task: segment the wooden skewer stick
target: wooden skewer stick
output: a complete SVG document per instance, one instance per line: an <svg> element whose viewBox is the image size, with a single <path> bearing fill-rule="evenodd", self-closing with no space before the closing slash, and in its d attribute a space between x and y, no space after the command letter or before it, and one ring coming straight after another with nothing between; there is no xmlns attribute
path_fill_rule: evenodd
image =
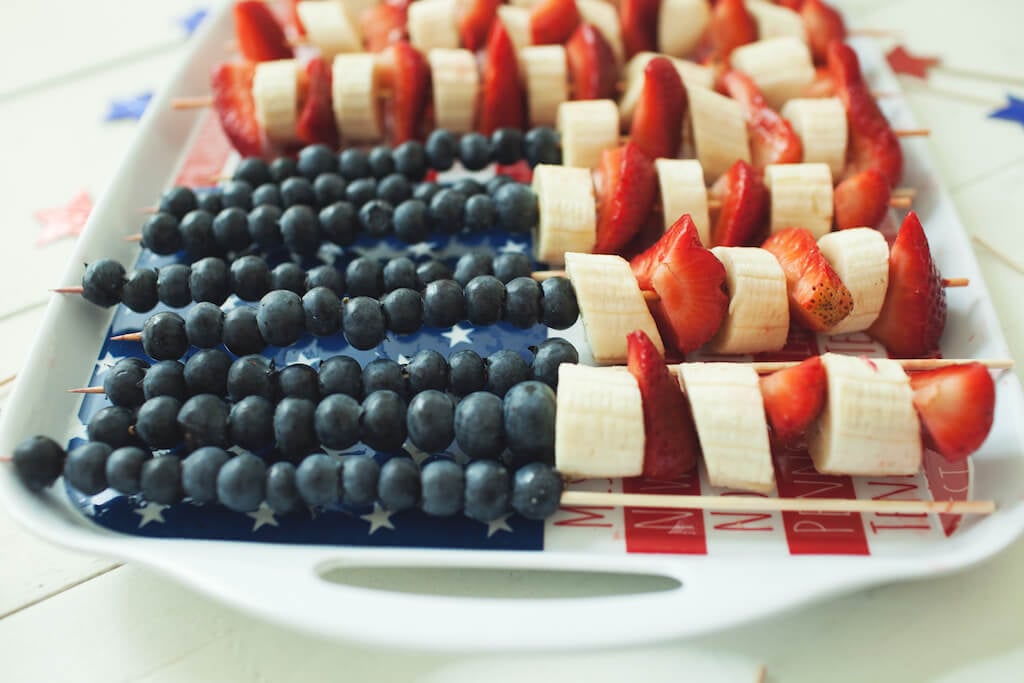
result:
<svg viewBox="0 0 1024 683"><path fill-rule="evenodd" d="M898 137L926 137L930 135L930 129L894 129L893 132Z"/></svg>
<svg viewBox="0 0 1024 683"><path fill-rule="evenodd" d="M65 294L82 294L85 289L81 286L73 286L69 287L55 288L49 290L54 293Z"/></svg>
<svg viewBox="0 0 1024 683"><path fill-rule="evenodd" d="M851 36L876 37L898 37L902 36L902 32L895 29L882 29L861 28L857 29L848 29L847 34Z"/></svg>
<svg viewBox="0 0 1024 683"><path fill-rule="evenodd" d="M17 375L16 373L0 379L0 387L5 386L13 382L16 379Z"/></svg>
<svg viewBox="0 0 1024 683"><path fill-rule="evenodd" d="M136 233L134 234L126 235L121 238L124 241L128 242L141 243L142 239L142 233Z"/></svg>
<svg viewBox="0 0 1024 683"><path fill-rule="evenodd" d="M103 394L104 390L102 386L95 387L88 387L68 389L66 393L89 394Z"/></svg>
<svg viewBox="0 0 1024 683"><path fill-rule="evenodd" d="M114 336L110 337L110 341L141 341L142 337L142 332L135 332L133 333L128 333Z"/></svg>
<svg viewBox="0 0 1024 683"><path fill-rule="evenodd" d="M555 277L566 277L566 271L562 270L544 270L531 273L531 277L535 280L542 281ZM969 278L944 278L942 281L943 286L949 288L956 288L969 286L970 282ZM648 293L645 291L645 297L649 300L658 300L656 295L652 298L648 297Z"/></svg>

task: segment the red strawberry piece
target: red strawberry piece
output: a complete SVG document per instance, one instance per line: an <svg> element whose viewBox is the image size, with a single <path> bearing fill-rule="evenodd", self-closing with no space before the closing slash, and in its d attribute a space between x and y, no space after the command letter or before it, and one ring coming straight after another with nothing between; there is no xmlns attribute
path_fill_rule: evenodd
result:
<svg viewBox="0 0 1024 683"><path fill-rule="evenodd" d="M828 51L828 64L836 85L836 93L843 103L847 113L849 133L849 145L847 155L849 173L856 173L870 167L876 168L885 176L891 186L897 186L902 175L903 159L902 151L898 140L863 79L856 54L849 46L837 41L831 44Z"/></svg>
<svg viewBox="0 0 1024 683"><path fill-rule="evenodd" d="M739 159L728 171L715 182L710 191L711 196L721 201L721 208L711 234L711 246L751 246L757 243L757 237L765 228L768 215L769 197L767 190L760 176L751 165Z"/></svg>
<svg viewBox="0 0 1024 683"><path fill-rule="evenodd" d="M729 71L722 76L721 83L725 92L743 107L750 136L750 147L753 166L762 171L767 164L799 163L803 156L802 146L799 138L788 121L768 105L763 95L751 78L740 71Z"/></svg>
<svg viewBox="0 0 1024 683"><path fill-rule="evenodd" d="M641 151L638 145L629 140L624 146L603 150L598 169L598 214L597 235L594 253L616 254L637 234L650 212L657 189L657 176L653 160Z"/></svg>
<svg viewBox="0 0 1024 683"><path fill-rule="evenodd" d="M516 55L514 46L502 22L494 21L488 38L482 78L482 97L479 130L485 135L489 135L499 128L507 127L516 128L523 128L525 122L523 93L520 88Z"/></svg>
<svg viewBox="0 0 1024 683"><path fill-rule="evenodd" d="M827 59L828 47L833 40L844 41L847 35L846 28L841 15L835 8L820 0L805 0L799 10L806 30L813 58L816 63L824 63Z"/></svg>
<svg viewBox="0 0 1024 683"><path fill-rule="evenodd" d="M305 73L307 80L306 92L297 123L298 138L304 145L322 143L334 148L339 147L339 137L332 106L332 78L331 69L323 58L315 57L307 63Z"/></svg>
<svg viewBox="0 0 1024 683"><path fill-rule="evenodd" d="M236 36L240 51L246 60L258 62L293 58L293 52L282 27L266 3L259 0L244 0L233 5L233 12Z"/></svg>
<svg viewBox="0 0 1024 683"><path fill-rule="evenodd" d="M873 168L868 168L840 182L834 190L835 223L838 230L856 227L869 227L878 228L888 213L891 193L888 181L879 171Z"/></svg>
<svg viewBox="0 0 1024 683"><path fill-rule="evenodd" d="M211 83L214 99L214 107L220 120L222 128L236 150L243 156L259 156L262 152L262 134L256 115L252 92L252 84L255 68L252 62L224 62L216 65L211 74Z"/></svg>
<svg viewBox="0 0 1024 683"><path fill-rule="evenodd" d="M563 44L572 34L581 21L581 16L574 0L543 0L531 9L529 24L532 45Z"/></svg>
<svg viewBox="0 0 1024 683"><path fill-rule="evenodd" d="M921 421L924 444L951 461L962 460L982 446L992 426L995 406L995 386L989 371L980 363L975 362L910 374L910 381L913 392L913 402Z"/></svg>
<svg viewBox="0 0 1024 683"><path fill-rule="evenodd" d="M617 67L614 52L602 33L590 24L583 23L579 25L565 45L572 89L572 96L574 100L603 99L614 98L616 93Z"/></svg>
<svg viewBox="0 0 1024 683"><path fill-rule="evenodd" d="M456 21L462 47L474 52L484 47L492 25L494 23L501 0L469 0L462 5Z"/></svg>
<svg viewBox="0 0 1024 683"><path fill-rule="evenodd" d="M423 55L407 41L400 41L389 46L382 52L379 67L380 82L383 88L391 90L392 144L397 145L408 140L419 138L429 98L430 80L429 66Z"/></svg>
<svg viewBox="0 0 1024 683"><path fill-rule="evenodd" d="M660 0L621 0L619 7L619 13L622 35L627 59L639 52L650 51L657 51L657 38L658 16L660 8Z"/></svg>
<svg viewBox="0 0 1024 683"><path fill-rule="evenodd" d="M297 35L302 37L306 36L305 28L298 13L297 5L302 0L289 0L288 13L288 20L294 27Z"/></svg>
<svg viewBox="0 0 1024 683"><path fill-rule="evenodd" d="M776 0L776 4L792 11L799 12L805 0Z"/></svg>
<svg viewBox="0 0 1024 683"><path fill-rule="evenodd" d="M652 281L654 272L658 265L671 261L671 255L678 251L701 245L698 233L690 215L684 214L672 224L656 242L630 260L630 265L639 286L641 290L653 290Z"/></svg>
<svg viewBox="0 0 1024 683"><path fill-rule="evenodd" d="M771 235L761 246L776 257L786 276L791 315L803 326L814 331L825 332L850 314L853 306L852 295L822 253L812 233L804 228L786 228Z"/></svg>
<svg viewBox="0 0 1024 683"><path fill-rule="evenodd" d="M814 80L802 90L802 96L809 98L819 98L832 97L836 96L836 85L831 72L827 67L816 67Z"/></svg>
<svg viewBox="0 0 1024 683"><path fill-rule="evenodd" d="M749 43L755 42L758 38L758 26L753 16L747 9L743 0L720 0L713 8L708 31L712 46L717 57L722 62L727 63L732 51L736 48Z"/></svg>
<svg viewBox="0 0 1024 683"><path fill-rule="evenodd" d="M368 8L364 10L359 19L360 30L366 50L370 52L380 52L390 45L406 39L407 35L406 27L408 2L384 2Z"/></svg>
<svg viewBox="0 0 1024 683"><path fill-rule="evenodd" d="M792 445L802 437L824 408L827 392L827 376L819 356L814 356L793 367L788 368L760 377L760 384L767 419L777 443L784 445Z"/></svg>
<svg viewBox="0 0 1024 683"><path fill-rule="evenodd" d="M678 478L695 467L701 451L691 410L676 378L672 376L657 349L645 332L637 330L627 336L627 367L639 384L644 420L644 447L643 476L650 479L669 480Z"/></svg>
<svg viewBox="0 0 1024 683"><path fill-rule="evenodd" d="M651 158L676 158L681 143L682 123L687 105L687 94L678 72L669 60L663 57L656 57L649 62L644 70L642 89L634 112L630 133L631 139Z"/></svg>
<svg viewBox="0 0 1024 683"><path fill-rule="evenodd" d="M868 331L870 335L885 346L891 357L908 358L932 356L938 352L939 342L947 318L947 305L942 279L932 258L923 228L915 212L910 211L905 218L890 250L888 287L882 309L878 318Z"/></svg>

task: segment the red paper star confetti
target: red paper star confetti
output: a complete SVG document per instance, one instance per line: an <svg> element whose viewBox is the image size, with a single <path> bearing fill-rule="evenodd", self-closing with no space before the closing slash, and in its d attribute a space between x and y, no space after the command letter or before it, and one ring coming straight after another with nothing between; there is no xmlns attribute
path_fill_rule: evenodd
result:
<svg viewBox="0 0 1024 683"><path fill-rule="evenodd" d="M928 70L939 65L941 60L937 57L925 56L917 56L908 51L903 45L897 45L885 55L890 66L895 73L913 76L923 80L927 79Z"/></svg>
<svg viewBox="0 0 1024 683"><path fill-rule="evenodd" d="M42 231L36 241L36 246L44 246L61 238L78 236L82 231L93 207L92 199L87 191L81 190L68 204L62 206L38 210L33 214L35 218L42 226Z"/></svg>

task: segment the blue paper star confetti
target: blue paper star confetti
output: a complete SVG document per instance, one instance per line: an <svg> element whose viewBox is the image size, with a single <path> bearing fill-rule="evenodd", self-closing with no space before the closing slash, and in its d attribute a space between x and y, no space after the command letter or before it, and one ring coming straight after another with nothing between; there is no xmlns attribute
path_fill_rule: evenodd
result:
<svg viewBox="0 0 1024 683"><path fill-rule="evenodd" d="M178 19L178 23L184 30L187 36L191 36L198 28L207 16L208 12L207 8L199 8L188 14Z"/></svg>
<svg viewBox="0 0 1024 683"><path fill-rule="evenodd" d="M137 120L141 118L153 96L153 92L147 91L139 94L135 96L123 99L114 99L110 104L104 120L108 122L123 120Z"/></svg>
<svg viewBox="0 0 1024 683"><path fill-rule="evenodd" d="M1011 95L1007 95L1008 105L989 114L989 118L1001 119L1015 122L1024 126L1024 100L1018 98Z"/></svg>

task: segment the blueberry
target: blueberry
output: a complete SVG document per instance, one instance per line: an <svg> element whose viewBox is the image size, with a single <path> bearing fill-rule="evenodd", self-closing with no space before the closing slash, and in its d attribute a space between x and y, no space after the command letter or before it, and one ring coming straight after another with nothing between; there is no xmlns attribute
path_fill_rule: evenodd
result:
<svg viewBox="0 0 1024 683"><path fill-rule="evenodd" d="M361 369L359 362L349 356L334 356L320 362L318 375L321 395L325 397L335 394L343 394L360 400L363 395Z"/></svg>
<svg viewBox="0 0 1024 683"><path fill-rule="evenodd" d="M277 446L285 456L294 461L299 459L315 450L317 446L314 419L316 404L306 399L294 398L284 398L278 404L274 413L273 426Z"/></svg>
<svg viewBox="0 0 1024 683"><path fill-rule="evenodd" d="M177 456L171 455L163 455L146 460L141 467L140 486L143 498L151 502L164 505L169 505L179 502L183 496L181 476L181 462Z"/></svg>
<svg viewBox="0 0 1024 683"><path fill-rule="evenodd" d="M537 348L531 369L532 378L545 383L553 389L557 391L558 377L558 367L563 363L575 364L579 362L578 352L570 342L560 338L550 338L541 343Z"/></svg>
<svg viewBox="0 0 1024 683"><path fill-rule="evenodd" d="M242 453L232 458L220 468L216 482L217 497L225 507L238 512L250 512L257 509L264 498L267 466L260 458L250 453Z"/></svg>
<svg viewBox="0 0 1024 683"><path fill-rule="evenodd" d="M339 166L341 175L348 181L356 180L370 176L371 172L366 153L357 148L347 148L340 153L339 158Z"/></svg>
<svg viewBox="0 0 1024 683"><path fill-rule="evenodd" d="M313 187L310 181L303 177L289 177L280 184L280 190L282 205L285 209L295 206L300 206L311 207L316 205L316 195Z"/></svg>
<svg viewBox="0 0 1024 683"><path fill-rule="evenodd" d="M184 245L183 234L179 227L179 219L169 213L163 212L158 212L148 217L142 227L142 246L160 255L171 255L180 250Z"/></svg>
<svg viewBox="0 0 1024 683"><path fill-rule="evenodd" d="M111 452L111 447L103 443L91 442L77 447L68 453L64 471L65 480L73 487L85 495L96 495L108 487L106 472L106 464Z"/></svg>
<svg viewBox="0 0 1024 683"><path fill-rule="evenodd" d="M451 189L463 195L468 199L476 195L483 194L487 191L484 186L473 178L465 177L457 180L451 185Z"/></svg>
<svg viewBox="0 0 1024 683"><path fill-rule="evenodd" d="M406 367L410 395L415 395L430 389L444 391L448 384L448 363L440 353L431 349L421 349L412 358Z"/></svg>
<svg viewBox="0 0 1024 683"><path fill-rule="evenodd" d="M207 446L196 450L186 457L181 464L181 471L182 487L185 495L191 498L193 502L203 504L214 503L218 501L217 481L219 473L232 456L226 451L220 447Z"/></svg>
<svg viewBox="0 0 1024 683"><path fill-rule="evenodd" d="M82 296L88 301L98 306L107 307L117 305L121 300L123 288L126 280L124 267L118 262L111 259L104 258L90 263L86 268L82 281L83 291Z"/></svg>
<svg viewBox="0 0 1024 683"><path fill-rule="evenodd" d="M228 354L218 349L209 348L198 351L186 361L184 373L186 384L191 395L202 394L213 394L217 396L227 396L227 378L232 361Z"/></svg>
<svg viewBox="0 0 1024 683"><path fill-rule="evenodd" d="M316 203L318 207L325 207L345 199L347 184L341 176L335 173L324 173L317 177L313 183L314 192L316 197Z"/></svg>
<svg viewBox="0 0 1024 683"><path fill-rule="evenodd" d="M236 359L232 364L227 375L227 391L231 400L237 402L249 396L259 396L272 401L277 395L276 376L272 362L264 356L258 355L247 355Z"/></svg>
<svg viewBox="0 0 1024 683"><path fill-rule="evenodd" d="M428 212L429 224L432 230L450 233L457 233L463 228L463 217L466 200L466 196L451 189L442 189L431 199Z"/></svg>
<svg viewBox="0 0 1024 683"><path fill-rule="evenodd" d="M423 319L423 298L417 291L406 288L399 288L390 292L382 299L381 304L386 324L388 330L401 335L414 333L422 327Z"/></svg>
<svg viewBox="0 0 1024 683"><path fill-rule="evenodd" d="M222 339L225 314L221 308L210 302L201 302L190 308L185 314L185 327L187 336L191 345L201 348L210 348L220 345Z"/></svg>
<svg viewBox="0 0 1024 683"><path fill-rule="evenodd" d="M53 484L63 471L66 453L54 440L44 436L33 436L23 440L16 445L12 456L12 460L19 480L28 488L33 491L38 491Z"/></svg>
<svg viewBox="0 0 1024 683"><path fill-rule="evenodd" d="M221 185L221 203L224 208L236 207L248 212L252 207L252 200L253 186L246 182L241 180L230 180Z"/></svg>
<svg viewBox="0 0 1024 683"><path fill-rule="evenodd" d="M159 211L168 213L179 219L190 211L195 210L198 206L197 199L192 189L181 186L175 186L162 194L159 204Z"/></svg>
<svg viewBox="0 0 1024 683"><path fill-rule="evenodd" d="M508 448L516 462L538 462L554 463L556 399L554 391L545 383L531 380L522 382L512 387L505 396L503 406L504 425Z"/></svg>
<svg viewBox="0 0 1024 683"><path fill-rule="evenodd" d="M165 311L150 316L144 323L142 331L142 344L146 355L155 360L173 360L179 358L185 354L189 346L184 320L176 313Z"/></svg>
<svg viewBox="0 0 1024 683"><path fill-rule="evenodd" d="M538 282L529 277L517 277L506 285L505 320L515 326L524 329L531 327L537 323L540 317L542 309L542 288Z"/></svg>
<svg viewBox="0 0 1024 683"><path fill-rule="evenodd" d="M378 483L378 495L383 506L392 512L400 512L417 506L420 499L420 477L418 468L411 459L403 457L395 457L388 460L381 468Z"/></svg>
<svg viewBox="0 0 1024 683"><path fill-rule="evenodd" d="M463 254L456 263L453 277L460 285L464 287L474 278L481 275L489 275L493 274L493 265L491 255L480 251L471 251Z"/></svg>
<svg viewBox="0 0 1024 683"><path fill-rule="evenodd" d="M454 419L455 407L450 397L441 391L429 389L416 394L410 401L406 417L406 425L410 441L419 449L428 453L434 453L442 451L450 445L454 438Z"/></svg>
<svg viewBox="0 0 1024 683"><path fill-rule="evenodd" d="M232 178L236 180L241 180L250 184L251 186L256 187L273 181L269 166L266 161L259 157L246 157L240 160L233 173Z"/></svg>
<svg viewBox="0 0 1024 683"><path fill-rule="evenodd" d="M157 291L159 300L166 305L175 308L183 308L192 302L192 298L190 286L191 270L188 265L174 263L160 268L157 272Z"/></svg>
<svg viewBox="0 0 1024 683"><path fill-rule="evenodd" d="M510 512L511 484L507 470L497 462L485 460L470 463L465 470L465 515L486 524Z"/></svg>
<svg viewBox="0 0 1024 683"><path fill-rule="evenodd" d="M375 259L367 257L358 257L349 262L345 270L345 280L347 284L349 296L358 296L379 297L384 290L383 265Z"/></svg>
<svg viewBox="0 0 1024 683"><path fill-rule="evenodd" d="M466 317L466 299L463 289L453 280L435 280L427 285L424 291L424 321L426 325L441 328L450 327Z"/></svg>
<svg viewBox="0 0 1024 683"><path fill-rule="evenodd" d="M297 163L291 157L280 157L271 162L269 169L272 181L280 184L289 178L298 175Z"/></svg>
<svg viewBox="0 0 1024 683"><path fill-rule="evenodd" d="M311 367L302 363L295 363L287 366L278 373L278 383L282 397L303 398L315 402L320 400L318 376L317 372Z"/></svg>
<svg viewBox="0 0 1024 683"><path fill-rule="evenodd" d="M393 173L380 180L377 185L377 197L394 206L412 197L412 186L407 178L400 173Z"/></svg>
<svg viewBox="0 0 1024 683"><path fill-rule="evenodd" d="M567 329L576 323L579 316L579 309L573 285L568 278L560 277L554 277L546 280L541 284L543 295L543 306L542 321L547 327L558 330Z"/></svg>
<svg viewBox="0 0 1024 683"><path fill-rule="evenodd" d="M399 204L393 214L393 224L395 235L402 241L408 244L415 244L423 241L429 236L429 211L424 200L416 199L409 199Z"/></svg>
<svg viewBox="0 0 1024 683"><path fill-rule="evenodd" d="M380 302L376 299L363 296L359 296L346 300L343 308L343 327L345 339L350 345L359 350L367 350L375 347L385 338L386 328L384 315Z"/></svg>
<svg viewBox="0 0 1024 683"><path fill-rule="evenodd" d="M512 506L515 511L527 519L540 520L546 519L555 513L559 507L563 488L563 482L557 471L543 463L536 462L528 464L517 470L514 476L512 491Z"/></svg>
<svg viewBox="0 0 1024 683"><path fill-rule="evenodd" d="M475 277L466 285L465 290L467 316L470 322L475 325L492 325L501 320L506 298L506 287L495 277L491 275L480 275Z"/></svg>
<svg viewBox="0 0 1024 683"><path fill-rule="evenodd" d="M376 198L376 181L371 177L351 181L346 188L346 200L357 208Z"/></svg>
<svg viewBox="0 0 1024 683"><path fill-rule="evenodd" d="M276 266L271 272L273 289L291 291L301 296L306 290L306 285L307 273L302 267L295 263L290 261L286 261Z"/></svg>
<svg viewBox="0 0 1024 683"><path fill-rule="evenodd" d="M180 223L179 230L182 240L182 246L191 260L218 255L220 250L215 238L213 230L214 215L204 210L196 210L183 217Z"/></svg>
<svg viewBox="0 0 1024 683"><path fill-rule="evenodd" d="M293 292L282 290L274 290L263 297L260 301L257 311L257 321L261 337L270 345L284 347L294 344L303 334L305 323L305 315L300 297Z"/></svg>
<svg viewBox="0 0 1024 683"><path fill-rule="evenodd" d="M285 461L272 464L267 471L265 488L266 492L266 501L269 507L277 514L285 514L296 508L300 498L296 483L296 468L292 463Z"/></svg>
<svg viewBox="0 0 1024 683"><path fill-rule="evenodd" d="M106 476L109 486L119 493L126 495L135 495L141 491L141 471L144 462L151 457L149 452L134 446L118 448L111 453L106 462Z"/></svg>
<svg viewBox="0 0 1024 683"><path fill-rule="evenodd" d="M231 292L231 284L229 268L223 259L215 257L206 257L194 263L191 268L189 283L192 299L197 302L207 301L219 305L223 304Z"/></svg>
<svg viewBox="0 0 1024 683"><path fill-rule="evenodd" d="M452 354L448 359L449 367L449 387L452 393L457 396L466 396L474 392L485 390L486 383L486 373L484 360L474 351L470 349L463 349Z"/></svg>
<svg viewBox="0 0 1024 683"><path fill-rule="evenodd" d="M223 205L220 188L214 187L208 188L197 195L197 203L198 209L208 213L214 216L222 210Z"/></svg>
<svg viewBox="0 0 1024 683"><path fill-rule="evenodd" d="M272 278L270 270L265 260L254 255L245 255L231 263L230 272L231 289L242 301L257 301L272 289Z"/></svg>
<svg viewBox="0 0 1024 683"><path fill-rule="evenodd" d="M243 250L251 244L251 238L248 231L248 210L237 207L228 207L219 212L214 219L213 224L214 237L221 250L228 252L234 252Z"/></svg>
<svg viewBox="0 0 1024 683"><path fill-rule="evenodd" d="M321 174L337 172L339 165L339 161L333 150L325 144L312 144L300 149L297 160L297 169L301 175L312 181Z"/></svg>
<svg viewBox="0 0 1024 683"><path fill-rule="evenodd" d="M462 509L463 503L465 482L463 468L453 461L445 459L439 459L426 463L420 472L421 486L421 506L424 512L432 516L440 517L453 515Z"/></svg>
<svg viewBox="0 0 1024 683"><path fill-rule="evenodd" d="M339 461L323 453L314 453L304 457L296 470L296 487L304 503L309 506L319 507L331 505L338 500L340 485Z"/></svg>
<svg viewBox="0 0 1024 683"><path fill-rule="evenodd" d="M301 256L315 256L319 248L321 239L319 221L317 215L311 207L303 204L289 207L282 215L280 223L283 240L287 248L292 252Z"/></svg>
<svg viewBox="0 0 1024 683"><path fill-rule="evenodd" d="M505 184L512 182L516 182L515 179L510 176L501 174L496 174L486 182L485 186L488 195L493 196L499 188Z"/></svg>
<svg viewBox="0 0 1024 683"><path fill-rule="evenodd" d="M409 258L403 257L397 257L391 259L386 262L383 268L383 277L384 291L389 292L399 288L404 288L415 289L418 285L418 280L416 274L416 266Z"/></svg>
<svg viewBox="0 0 1024 683"><path fill-rule="evenodd" d="M444 262L434 259L419 264L416 271L419 284L418 289L422 291L432 282L438 280L452 279L453 275L452 271Z"/></svg>
<svg viewBox="0 0 1024 683"><path fill-rule="evenodd" d="M529 258L526 254L518 252L506 252L495 257L493 261L493 267L495 276L504 283L506 284L518 277L530 277L532 270L532 265Z"/></svg>
<svg viewBox="0 0 1024 683"><path fill-rule="evenodd" d="M488 139L482 134L474 132L461 135L459 142L459 158L465 168L472 171L479 170L487 166L491 162L490 145Z"/></svg>
<svg viewBox="0 0 1024 683"><path fill-rule="evenodd" d="M319 214L321 230L324 239L341 246L348 246L354 243L358 235L358 217L355 207L347 201L339 201L322 208Z"/></svg>
<svg viewBox="0 0 1024 683"><path fill-rule="evenodd" d="M345 291L345 283L343 274L331 265L322 265L307 271L305 285L306 293L318 287L325 288L329 290L339 297L344 295Z"/></svg>
<svg viewBox="0 0 1024 683"><path fill-rule="evenodd" d="M276 206L261 205L254 208L247 216L247 227L251 240L261 249L266 251L281 246L283 242L280 225L282 210Z"/></svg>
<svg viewBox="0 0 1024 683"><path fill-rule="evenodd" d="M398 145L393 152L393 156L397 172L414 181L418 181L425 177L427 170L427 154L422 143L410 140Z"/></svg>
<svg viewBox="0 0 1024 683"><path fill-rule="evenodd" d="M321 286L310 289L302 298L302 305L306 330L316 336L323 337L337 334L341 328L342 303L337 294L330 289Z"/></svg>
<svg viewBox="0 0 1024 683"><path fill-rule="evenodd" d="M187 388L184 378L184 366L181 362L174 360L165 360L154 364L147 370L143 383L143 392L146 400L159 396L170 396L180 401L186 400L188 396Z"/></svg>
<svg viewBox="0 0 1024 683"><path fill-rule="evenodd" d="M460 449L472 459L494 459L499 457L504 449L505 439L501 398L486 391L478 391L468 395L459 402L454 412L454 437Z"/></svg>
<svg viewBox="0 0 1024 683"><path fill-rule="evenodd" d="M470 232L484 232L490 230L497 221L497 210L494 200L485 194L476 194L467 200L464 211L464 225Z"/></svg>
<svg viewBox="0 0 1024 683"><path fill-rule="evenodd" d="M426 143L426 154L432 168L438 171L445 171L450 169L454 163L458 150L458 146L455 136L449 131L441 129L435 129L428 137Z"/></svg>
<svg viewBox="0 0 1024 683"><path fill-rule="evenodd" d="M395 391L383 390L367 394L362 404L361 427L361 440L374 450L388 452L393 452L400 449L406 438L406 403Z"/></svg>
<svg viewBox="0 0 1024 683"><path fill-rule="evenodd" d="M236 356L241 356L259 353L267 346L260 334L256 311L252 308L247 306L240 306L227 312L224 319L223 342L226 348Z"/></svg>
<svg viewBox="0 0 1024 683"><path fill-rule="evenodd" d="M127 407L136 407L142 404L145 399L142 387L148 366L145 362L135 358L126 358L119 360L103 377L103 388L104 392L113 405Z"/></svg>
<svg viewBox="0 0 1024 683"><path fill-rule="evenodd" d="M408 394L406 380L401 367L393 360L385 358L378 358L365 365L362 374L362 383L366 394L370 394L376 391L385 390L393 391L404 399Z"/></svg>
<svg viewBox="0 0 1024 683"><path fill-rule="evenodd" d="M348 505L367 505L373 502L377 495L378 480L380 475L380 467L374 458L367 456L351 456L344 459L342 468L343 497L342 502Z"/></svg>
<svg viewBox="0 0 1024 683"><path fill-rule="evenodd" d="M250 217L253 212L262 207L281 210L283 204L279 186L274 183L266 183L258 186L254 190L252 198L253 202L253 210L249 212Z"/></svg>
<svg viewBox="0 0 1024 683"><path fill-rule="evenodd" d="M528 233L537 225L538 215L537 198L533 191L528 186L517 183L509 183L499 188L494 197L496 207L498 215L498 223L503 229L513 233Z"/></svg>
<svg viewBox="0 0 1024 683"><path fill-rule="evenodd" d="M374 177L379 179L394 172L396 168L394 159L391 151L387 146L379 145L370 150L367 158L371 172Z"/></svg>
<svg viewBox="0 0 1024 683"><path fill-rule="evenodd" d="M232 405L229 415L229 429L231 440L239 446L252 450L258 450L274 444L273 420L275 411L274 404L264 397L257 395L249 395Z"/></svg>
<svg viewBox="0 0 1024 683"><path fill-rule="evenodd" d="M364 204L359 211L359 222L361 230L369 236L377 238L385 237L393 231L393 218L394 210L391 204L381 199L374 199Z"/></svg>
<svg viewBox="0 0 1024 683"><path fill-rule="evenodd" d="M508 390L518 383L527 380L530 375L530 368L526 361L516 352L509 349L504 349L496 352L487 358L487 390L500 397L504 396Z"/></svg>
<svg viewBox="0 0 1024 683"><path fill-rule="evenodd" d="M209 445L224 447L230 445L228 437L228 405L220 398L211 394L199 394L188 399L182 406L178 413L177 420L187 448L190 450Z"/></svg>
<svg viewBox="0 0 1024 683"><path fill-rule="evenodd" d="M517 163L521 158L524 137L520 129L514 128L499 128L492 133L490 143L490 155L497 164L510 165Z"/></svg>
<svg viewBox="0 0 1024 683"><path fill-rule="evenodd" d="M361 407L355 398L344 394L336 393L322 399L316 408L314 416L314 424L318 440L326 448L341 450L351 447L360 440L360 427Z"/></svg>
<svg viewBox="0 0 1024 683"><path fill-rule="evenodd" d="M413 198L428 204L433 197L442 187L435 182L421 182L416 184L413 191Z"/></svg>
<svg viewBox="0 0 1024 683"><path fill-rule="evenodd" d="M554 129L547 127L535 127L527 132L524 138L524 155L529 165L533 167L539 164L561 164L562 158L559 135Z"/></svg>

